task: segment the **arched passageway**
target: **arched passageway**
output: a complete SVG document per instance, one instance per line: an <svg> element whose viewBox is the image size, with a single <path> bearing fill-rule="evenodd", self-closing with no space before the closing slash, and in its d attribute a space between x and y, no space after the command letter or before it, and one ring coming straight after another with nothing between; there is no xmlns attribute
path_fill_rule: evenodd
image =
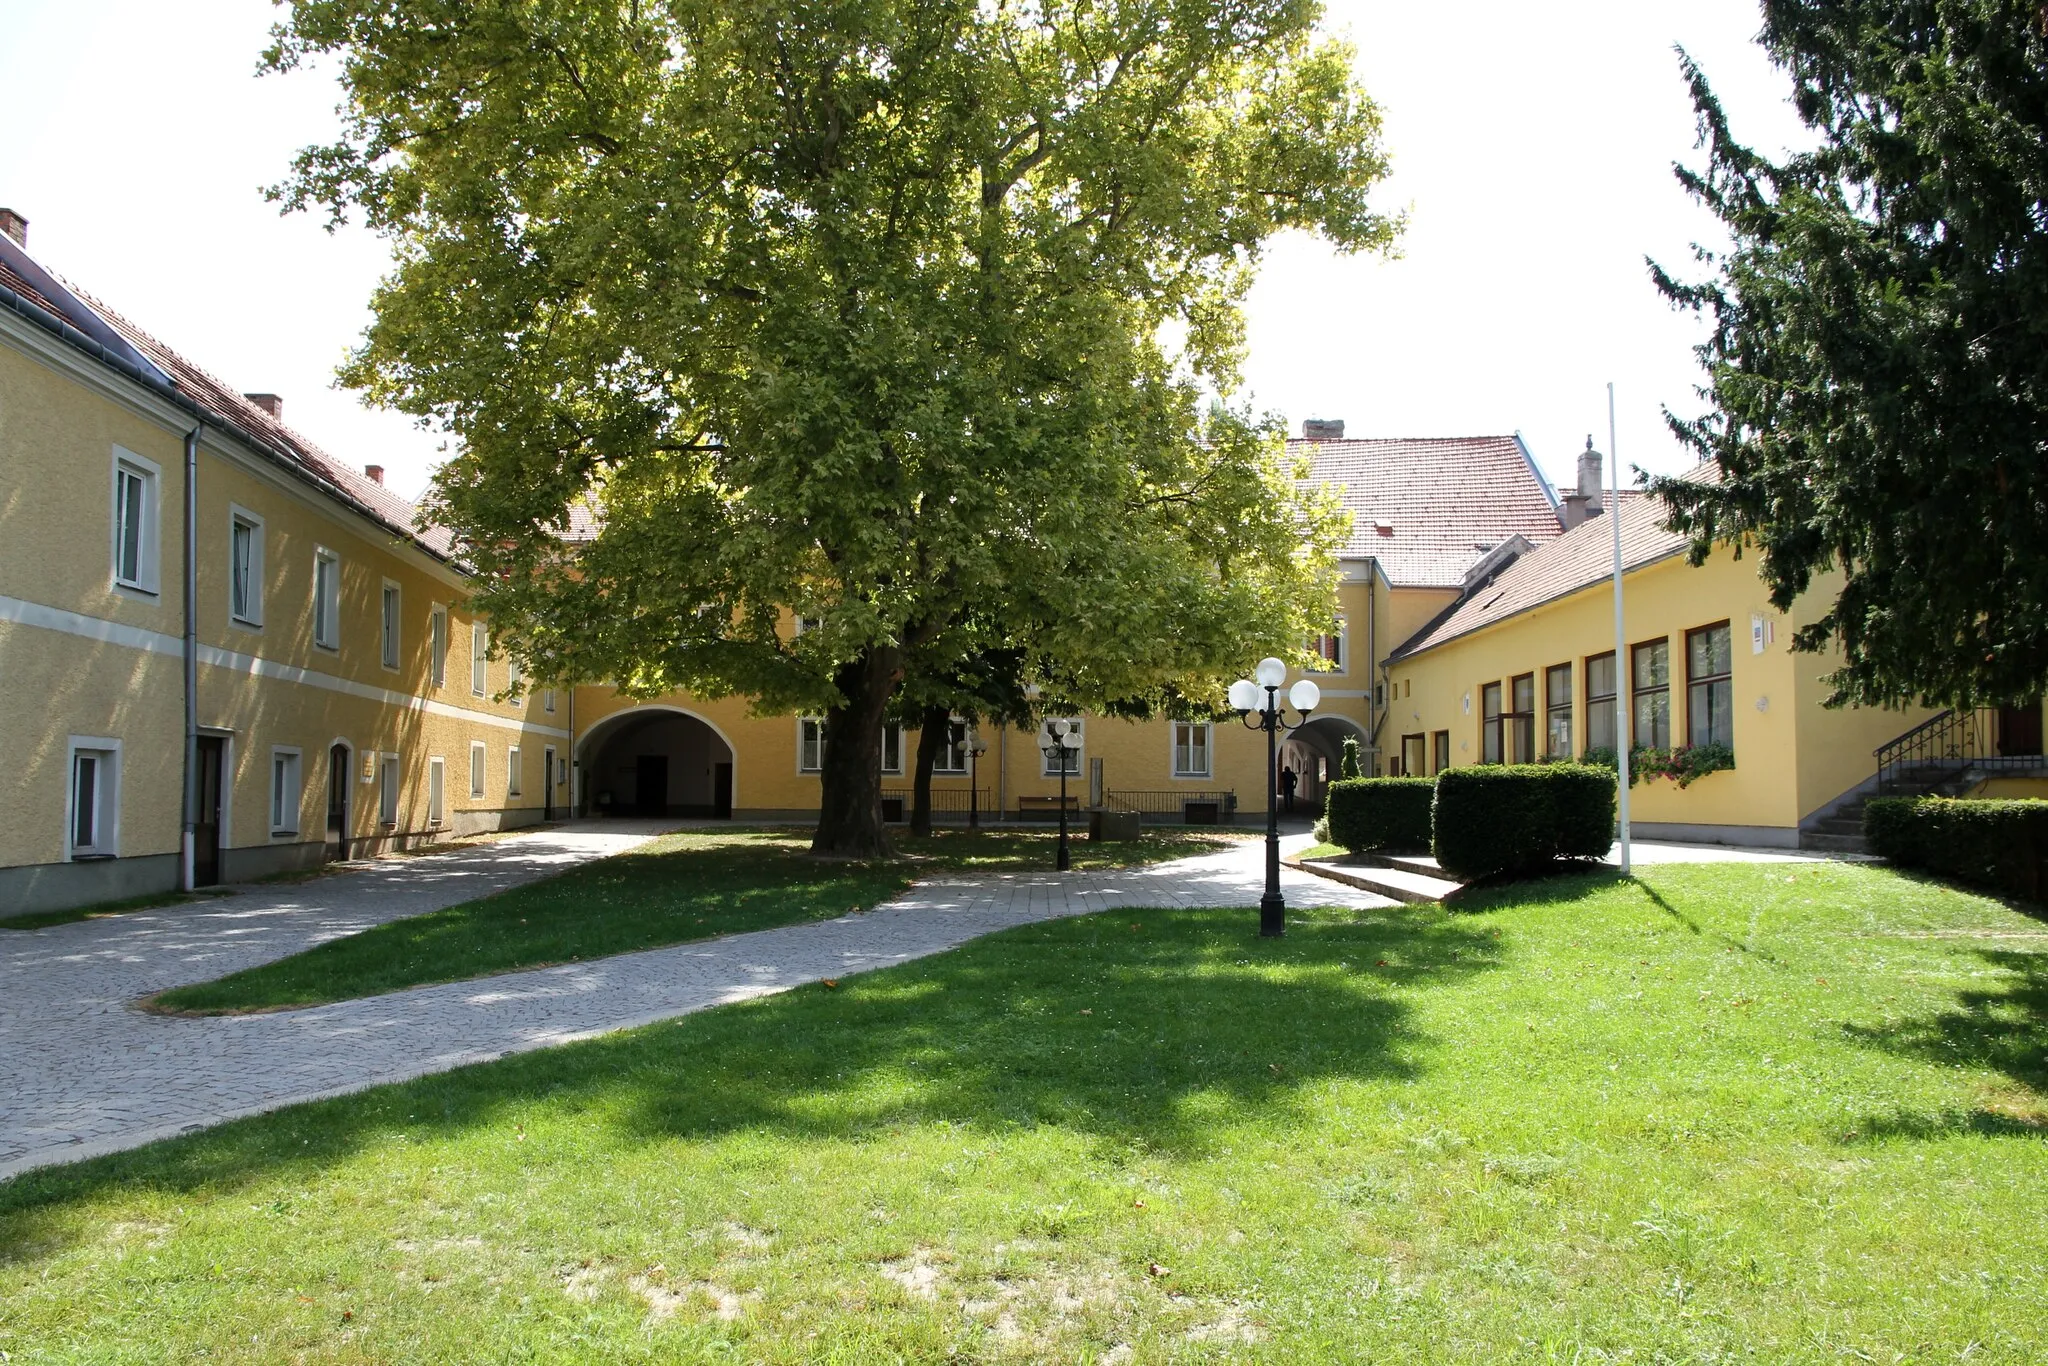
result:
<svg viewBox="0 0 2048 1366"><path fill-rule="evenodd" d="M1370 741L1362 726L1346 717L1327 714L1315 717L1289 737L1281 752L1281 765L1293 768L1297 776L1295 809L1297 814L1321 814L1327 783L1338 776L1345 737L1356 737L1363 749ZM1364 756L1370 773L1370 754Z"/></svg>
<svg viewBox="0 0 2048 1366"><path fill-rule="evenodd" d="M733 806L734 754L729 744L704 720L675 708L648 705L620 713L599 724L579 745L582 782L577 798L578 811L587 814L671 818L731 818Z"/></svg>

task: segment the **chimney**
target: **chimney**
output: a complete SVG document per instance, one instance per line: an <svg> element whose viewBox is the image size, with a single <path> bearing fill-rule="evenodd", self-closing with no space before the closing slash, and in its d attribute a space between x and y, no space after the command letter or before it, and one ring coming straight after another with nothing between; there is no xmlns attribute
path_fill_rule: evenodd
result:
<svg viewBox="0 0 2048 1366"><path fill-rule="evenodd" d="M1593 447L1590 435L1586 450L1579 456L1578 489L1561 497L1560 521L1563 529L1570 530L1602 512L1601 479L1603 457Z"/></svg>
<svg viewBox="0 0 2048 1366"><path fill-rule="evenodd" d="M1585 451L1580 455L1578 465L1578 494L1587 501L1588 515L1597 515L1603 508L1602 492L1604 457L1594 449L1592 439L1589 434Z"/></svg>
<svg viewBox="0 0 2048 1366"><path fill-rule="evenodd" d="M365 464L364 469L365 475L375 483L381 486L384 482L385 467L377 464Z"/></svg>
<svg viewBox="0 0 2048 1366"><path fill-rule="evenodd" d="M28 220L12 208L0 208L0 232L13 240L17 245L25 249L28 224Z"/></svg>
<svg viewBox="0 0 2048 1366"><path fill-rule="evenodd" d="M1304 439L1312 441L1331 441L1344 439L1345 425L1344 420L1304 419L1302 433Z"/></svg>
<svg viewBox="0 0 2048 1366"><path fill-rule="evenodd" d="M280 396L272 393L245 393L244 398L267 413L270 417L281 421L282 400Z"/></svg>

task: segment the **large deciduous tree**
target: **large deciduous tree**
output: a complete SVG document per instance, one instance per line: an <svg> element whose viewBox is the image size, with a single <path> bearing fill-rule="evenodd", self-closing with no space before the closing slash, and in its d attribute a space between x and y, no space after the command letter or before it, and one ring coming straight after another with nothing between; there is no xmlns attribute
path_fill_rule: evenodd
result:
<svg viewBox="0 0 2048 1366"><path fill-rule="evenodd" d="M1266 242L1284 229L1315 231L1345 250L1386 248L1399 226L1367 203L1385 169L1376 110L1352 81L1348 49L1316 35L1312 0L295 0L266 59L275 70L338 55L347 96L343 137L302 153L281 198L364 215L398 251L346 380L461 437L428 502L480 570L479 605L540 678L612 678L630 692L747 693L763 711L820 708L828 718L818 853L869 856L888 851L879 811L880 729L905 672L976 611L1031 627L1016 647L1049 664L1072 702L1214 686L1248 657L1292 647L1330 611L1335 512L1296 484L1274 426L1203 398L1235 387L1243 297Z"/></svg>
<svg viewBox="0 0 2048 1366"><path fill-rule="evenodd" d="M1725 224L1734 242L1705 283L1656 278L1671 299L1711 315L1712 332L1701 350L1714 411L1675 430L1723 471L1719 482L1660 481L1657 485L1701 556L1723 539L1757 548L1774 604L1783 610L1830 566L1844 573L1833 608L1797 635L1798 649L1842 648L1834 701L1974 704L2032 696L2048 676L2048 193L2048 9L2036 0L1765 0L1762 44L1793 80L1796 110L1817 136L1814 150L1773 162L1738 142L1702 72L1686 61L1708 161L1680 178Z"/></svg>

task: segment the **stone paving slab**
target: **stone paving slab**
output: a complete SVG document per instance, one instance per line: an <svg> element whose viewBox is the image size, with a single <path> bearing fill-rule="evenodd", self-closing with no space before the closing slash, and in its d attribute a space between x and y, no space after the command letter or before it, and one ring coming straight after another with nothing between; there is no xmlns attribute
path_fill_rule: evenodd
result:
<svg viewBox="0 0 2048 1366"><path fill-rule="evenodd" d="M385 862L265 896L253 895L35 931L0 933L0 1180L30 1168L124 1149L225 1120L584 1038L782 990L906 962L1017 925L1111 909L1255 906L1263 889L1262 849L1254 842L1222 853L1130 870L952 877L928 882L873 910L835 919L287 1012L193 1019L155 1016L131 1008L135 998L257 964L404 915L420 914L638 844L657 829L610 822L519 837L459 853ZM1283 889L1296 904L1390 908L1395 902L1287 869Z"/></svg>

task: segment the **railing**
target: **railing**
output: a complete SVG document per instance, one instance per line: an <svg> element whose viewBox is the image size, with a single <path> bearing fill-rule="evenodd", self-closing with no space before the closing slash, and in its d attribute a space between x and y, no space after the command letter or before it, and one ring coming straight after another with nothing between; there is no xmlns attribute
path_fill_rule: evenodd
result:
<svg viewBox="0 0 2048 1366"><path fill-rule="evenodd" d="M1104 804L1109 807L1148 815L1163 816L1190 823L1208 823L1212 820L1228 820L1236 812L1235 790L1201 791L1173 789L1169 790L1113 790L1104 792Z"/></svg>
<svg viewBox="0 0 2048 1366"><path fill-rule="evenodd" d="M1875 750L1879 794L1888 795L1904 786L1927 787L1976 767L2031 767L2041 764L2040 756L2007 756L1996 753L1997 708L1966 708L1943 711Z"/></svg>
<svg viewBox="0 0 2048 1366"><path fill-rule="evenodd" d="M930 805L933 812L965 813L976 808L975 789L934 786L930 789ZM900 802L906 818L913 805L913 791L908 788L885 788L881 795L884 803ZM978 789L978 809L982 814L992 816L996 814L990 789Z"/></svg>

